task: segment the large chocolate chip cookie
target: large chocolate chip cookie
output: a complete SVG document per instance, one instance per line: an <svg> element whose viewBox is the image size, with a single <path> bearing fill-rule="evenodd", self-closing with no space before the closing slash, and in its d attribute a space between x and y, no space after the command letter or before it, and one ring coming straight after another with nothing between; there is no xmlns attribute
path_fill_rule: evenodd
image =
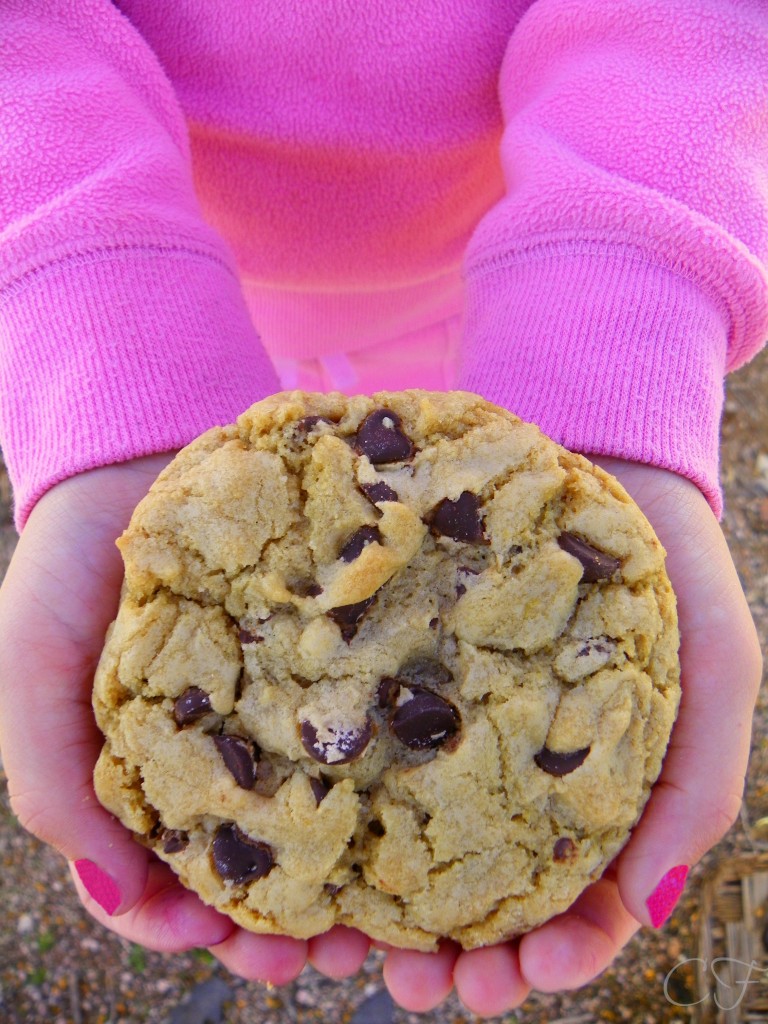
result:
<svg viewBox="0 0 768 1024"><path fill-rule="evenodd" d="M445 935L470 948L522 932L566 908L623 846L658 774L680 697L675 603L664 568L664 552L646 520L616 481L510 414L471 394L410 391L370 397L288 393L258 403L227 428L211 430L185 449L160 476L119 542L127 570L122 600L97 672L94 707L106 742L95 773L98 797L196 892L250 930L308 937L343 922L391 944L429 950Z"/></svg>

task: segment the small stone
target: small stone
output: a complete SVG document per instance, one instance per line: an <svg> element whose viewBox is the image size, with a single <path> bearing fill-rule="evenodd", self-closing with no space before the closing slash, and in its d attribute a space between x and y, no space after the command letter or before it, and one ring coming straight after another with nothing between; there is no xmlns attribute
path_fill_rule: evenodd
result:
<svg viewBox="0 0 768 1024"><path fill-rule="evenodd" d="M23 935L30 934L34 929L34 922L31 915L24 913L18 918L16 930L18 934Z"/></svg>
<svg viewBox="0 0 768 1024"><path fill-rule="evenodd" d="M369 995L357 1009L349 1024L393 1024L395 1017L395 1003L386 988Z"/></svg>

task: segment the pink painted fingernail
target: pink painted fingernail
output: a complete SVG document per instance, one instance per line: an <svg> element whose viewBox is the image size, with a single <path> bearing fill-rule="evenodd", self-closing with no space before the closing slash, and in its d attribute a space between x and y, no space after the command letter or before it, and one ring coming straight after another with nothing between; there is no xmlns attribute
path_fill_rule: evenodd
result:
<svg viewBox="0 0 768 1024"><path fill-rule="evenodd" d="M669 870L663 877L646 901L653 927L660 928L669 918L683 891L690 867L686 865L678 865Z"/></svg>
<svg viewBox="0 0 768 1024"><path fill-rule="evenodd" d="M86 859L81 859L74 862L75 868L81 881L89 894L102 908L108 915L113 916L121 901L121 894L119 888L112 878L108 875L93 862Z"/></svg>

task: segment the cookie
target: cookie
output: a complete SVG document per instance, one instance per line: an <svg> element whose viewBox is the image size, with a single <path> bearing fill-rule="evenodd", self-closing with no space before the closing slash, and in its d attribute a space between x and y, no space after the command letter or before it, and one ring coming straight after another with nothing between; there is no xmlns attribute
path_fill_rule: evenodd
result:
<svg viewBox="0 0 768 1024"><path fill-rule="evenodd" d="M251 931L309 937L342 923L397 946L431 951L444 936L472 949L526 931L568 907L619 851L637 821L661 766L680 695L675 601L664 567L664 552L647 521L616 480L507 412L470 393L409 391L362 396L284 393L255 404L231 426L210 430L181 452L159 477L118 542L125 562L124 592L96 674L93 705L105 742L94 776L99 799L206 901Z"/></svg>

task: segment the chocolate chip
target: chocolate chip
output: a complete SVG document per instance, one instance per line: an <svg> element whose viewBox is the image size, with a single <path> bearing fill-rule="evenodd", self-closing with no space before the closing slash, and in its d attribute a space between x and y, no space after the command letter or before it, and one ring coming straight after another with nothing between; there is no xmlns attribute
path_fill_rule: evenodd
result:
<svg viewBox="0 0 768 1024"><path fill-rule="evenodd" d="M566 552L576 558L582 564L583 572L581 582L590 583L609 578L620 568L621 563L619 559L604 552L594 547L583 540L569 533L561 533L558 538L558 544Z"/></svg>
<svg viewBox="0 0 768 1024"><path fill-rule="evenodd" d="M187 831L179 830L164 829L160 835L163 851L167 854L178 853L185 849L189 842L189 837Z"/></svg>
<svg viewBox="0 0 768 1024"><path fill-rule="evenodd" d="M252 881L266 876L274 865L274 854L270 846L265 843L255 840L245 834L234 824L221 825L216 832L212 846L212 854L215 867L222 878L240 884Z"/></svg>
<svg viewBox="0 0 768 1024"><path fill-rule="evenodd" d="M211 711L211 704L209 694L197 687L192 686L186 689L176 700L174 704L174 718L178 726L182 726L193 722L203 717Z"/></svg>
<svg viewBox="0 0 768 1024"><path fill-rule="evenodd" d="M289 589L291 593L299 597L317 597L323 592L323 588L317 582L310 580L303 580L292 583Z"/></svg>
<svg viewBox="0 0 768 1024"><path fill-rule="evenodd" d="M539 768L554 776L561 777L575 770L583 763L590 751L590 746L575 751L564 753L553 752L545 746L534 756L534 760Z"/></svg>
<svg viewBox="0 0 768 1024"><path fill-rule="evenodd" d="M399 497L396 491L384 481L377 481L377 482L366 484L362 484L361 488L368 499L374 504L387 501L399 501Z"/></svg>
<svg viewBox="0 0 768 1024"><path fill-rule="evenodd" d="M263 637L251 633L244 629L240 629L238 635L239 640L241 644L245 645L253 643L259 643L263 642Z"/></svg>
<svg viewBox="0 0 768 1024"><path fill-rule="evenodd" d="M400 689L400 682L397 678L389 677L383 677L380 682L377 688L377 701L378 707L382 709L393 706Z"/></svg>
<svg viewBox="0 0 768 1024"><path fill-rule="evenodd" d="M572 839L568 837L561 837L555 842L553 850L553 859L557 862L562 862L571 860L576 850L576 847Z"/></svg>
<svg viewBox="0 0 768 1024"><path fill-rule="evenodd" d="M368 823L367 828L372 834L380 838L384 836L386 831L382 823L375 818Z"/></svg>
<svg viewBox="0 0 768 1024"><path fill-rule="evenodd" d="M350 536L341 549L339 556L343 561L349 563L356 559L367 545L372 543L381 541L381 534L376 526L366 525L361 527Z"/></svg>
<svg viewBox="0 0 768 1024"><path fill-rule="evenodd" d="M332 765L346 764L359 758L366 748L372 736L373 729L371 720L367 718L363 726L341 725L327 729L330 734L328 739L321 741L314 725L306 720L301 722L300 731L302 745L311 758L323 764Z"/></svg>
<svg viewBox="0 0 768 1024"><path fill-rule="evenodd" d="M443 744L458 731L460 721L458 712L448 701L426 689L414 686L405 688L401 693L411 693L397 708L391 722L392 728L398 739L412 750L419 750L434 748Z"/></svg>
<svg viewBox="0 0 768 1024"><path fill-rule="evenodd" d="M333 425L332 420L318 415L310 415L296 422L295 428L298 433L307 435L315 429L319 423Z"/></svg>
<svg viewBox="0 0 768 1024"><path fill-rule="evenodd" d="M439 623L439 617L433 617L429 622L429 629L436 629Z"/></svg>
<svg viewBox="0 0 768 1024"><path fill-rule="evenodd" d="M310 777L309 782L318 806L331 790L321 779Z"/></svg>
<svg viewBox="0 0 768 1024"><path fill-rule="evenodd" d="M456 500L444 499L432 510L427 519L431 532L438 536L446 536L457 541L472 543L478 543L484 540L482 521L480 515L480 502L478 496L469 491L464 491Z"/></svg>
<svg viewBox="0 0 768 1024"><path fill-rule="evenodd" d="M248 790L252 789L256 780L256 752L253 742L241 737L232 735L220 735L213 737L217 749L221 755L224 763L238 785L242 788Z"/></svg>
<svg viewBox="0 0 768 1024"><path fill-rule="evenodd" d="M458 583L456 586L456 595L457 599L462 597L466 593L467 587L462 583Z"/></svg>
<svg viewBox="0 0 768 1024"><path fill-rule="evenodd" d="M371 597L351 605L340 606L329 610L327 614L340 628L343 640L349 643L356 634L361 620L375 599L375 594Z"/></svg>
<svg viewBox="0 0 768 1024"><path fill-rule="evenodd" d="M411 458L414 449L410 440L400 428L401 418L390 409L378 409L371 413L363 422L358 431L354 448L359 454L367 456L374 465L401 461Z"/></svg>
<svg viewBox="0 0 768 1024"><path fill-rule="evenodd" d="M413 684L424 687L445 686L453 680L453 673L444 665L432 657L414 658L399 668L397 675L399 680L406 685Z"/></svg>
<svg viewBox="0 0 768 1024"><path fill-rule="evenodd" d="M605 637L589 638L582 641L582 645L576 653L576 657L584 657L592 655L594 653L609 655L613 653L616 647L616 642L611 637Z"/></svg>

